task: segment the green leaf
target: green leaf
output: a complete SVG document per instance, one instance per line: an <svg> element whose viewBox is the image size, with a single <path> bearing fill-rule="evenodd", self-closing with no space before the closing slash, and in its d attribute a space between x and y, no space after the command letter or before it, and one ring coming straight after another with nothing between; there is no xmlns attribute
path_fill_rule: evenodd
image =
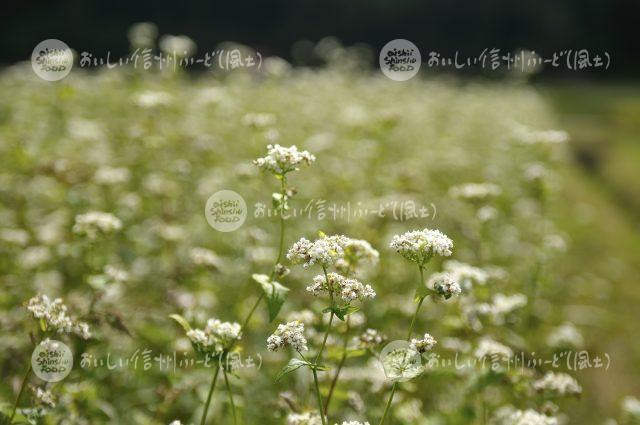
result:
<svg viewBox="0 0 640 425"><path fill-rule="evenodd" d="M347 358L352 358L359 357L363 356L367 354L367 350L365 349L354 349L356 348L347 350Z"/></svg>
<svg viewBox="0 0 640 425"><path fill-rule="evenodd" d="M262 274L253 274L252 277L255 281L259 283L267 296L268 309L269 313L269 320L272 321L276 318L284 303L289 292L289 289L278 282L270 280L269 276Z"/></svg>
<svg viewBox="0 0 640 425"><path fill-rule="evenodd" d="M322 312L324 313L333 312L340 320L345 321L345 317L358 311L359 311L359 307L354 306L349 304L344 306L332 306L325 308Z"/></svg>
<svg viewBox="0 0 640 425"><path fill-rule="evenodd" d="M176 314L173 314L168 316L177 322L177 323L181 325L183 329L187 332L191 330L191 328L189 324L185 318L180 315Z"/></svg>
<svg viewBox="0 0 640 425"><path fill-rule="evenodd" d="M276 382L280 381L284 376L288 374L293 372L301 367L306 366L310 366L310 363L296 358L292 358L289 362L279 373L276 377Z"/></svg>

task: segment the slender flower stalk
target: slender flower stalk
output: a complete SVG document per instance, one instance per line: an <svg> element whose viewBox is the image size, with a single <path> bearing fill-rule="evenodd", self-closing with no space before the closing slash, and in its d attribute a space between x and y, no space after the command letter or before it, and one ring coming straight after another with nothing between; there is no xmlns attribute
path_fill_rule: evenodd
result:
<svg viewBox="0 0 640 425"><path fill-rule="evenodd" d="M201 419L200 425L205 425L208 412L213 393L214 393L215 386L219 374L220 368L218 365L215 369L214 375L212 379L209 391Z"/></svg>
<svg viewBox="0 0 640 425"><path fill-rule="evenodd" d="M347 317L346 324L346 328L343 341L342 352L341 358L338 365L335 375L331 382L328 394L324 404L324 412L325 416L328 416L328 412L329 406L331 399L339 378L340 373L346 362L348 352L347 351L347 347L349 339L350 323L350 317Z"/></svg>
<svg viewBox="0 0 640 425"><path fill-rule="evenodd" d="M30 376L32 371L31 362L29 362L29 364L28 369L23 378L15 403L13 407L12 413L9 420L9 424L11 424L14 418L17 411L18 405L23 393L26 386L26 384Z"/></svg>
<svg viewBox="0 0 640 425"><path fill-rule="evenodd" d="M330 304L332 308L327 328L326 329L321 347L316 356L315 361L316 365L321 360L323 351L325 347L328 336L330 332L334 316L333 306L334 306L333 292L333 288L330 286L329 287ZM330 285L330 283L328 276L327 271L325 266L323 266L323 271L327 285Z"/></svg>
<svg viewBox="0 0 640 425"><path fill-rule="evenodd" d="M223 374L228 397L229 399L230 406L231 406L234 425L237 425L237 417L235 405L233 398L233 394L231 390L226 370L223 369Z"/></svg>
<svg viewBox="0 0 640 425"><path fill-rule="evenodd" d="M318 380L316 368L312 368L312 374L314 379L314 383L318 408L319 415L321 419L322 425L326 425L327 421L325 418L326 416L323 411L323 403ZM298 350L297 351L298 353L304 361L308 361L304 355Z"/></svg>

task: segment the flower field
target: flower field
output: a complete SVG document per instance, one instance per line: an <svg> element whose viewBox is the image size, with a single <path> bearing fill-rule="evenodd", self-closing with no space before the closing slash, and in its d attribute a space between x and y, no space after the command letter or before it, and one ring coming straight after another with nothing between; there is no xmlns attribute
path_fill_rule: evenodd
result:
<svg viewBox="0 0 640 425"><path fill-rule="evenodd" d="M260 72L196 75L120 69L74 72L56 84L37 79L23 63L4 70L0 76L0 329L0 424L374 424L627 424L640 422L640 380L637 301L638 232L572 160L571 135L561 129L545 98L535 89L517 81L487 82L424 78L398 83L359 67L291 68L284 61L271 59ZM204 213L208 198L222 189L237 192L246 203L246 221L228 233L210 226ZM67 345L75 358L69 375L56 383L40 379L30 367L33 350L57 340Z"/></svg>

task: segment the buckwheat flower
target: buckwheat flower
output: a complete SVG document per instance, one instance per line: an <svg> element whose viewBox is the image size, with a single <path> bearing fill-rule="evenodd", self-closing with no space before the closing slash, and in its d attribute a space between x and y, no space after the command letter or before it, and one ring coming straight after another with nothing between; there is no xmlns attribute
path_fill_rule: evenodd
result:
<svg viewBox="0 0 640 425"><path fill-rule="evenodd" d="M548 172L544 165L540 163L532 163L527 166L524 171L524 177L526 181L534 182L538 182L542 180L546 176Z"/></svg>
<svg viewBox="0 0 640 425"><path fill-rule="evenodd" d="M344 274L349 274L350 272L357 271L362 268L373 268L379 263L379 252L373 248L370 243L364 240L348 238L348 240L343 247L344 256L336 261L335 266L337 270Z"/></svg>
<svg viewBox="0 0 640 425"><path fill-rule="evenodd" d="M584 344L584 338L577 328L572 323L565 323L553 329L549 334L547 338L547 344L553 348L581 348Z"/></svg>
<svg viewBox="0 0 640 425"><path fill-rule="evenodd" d="M75 223L72 229L73 232L77 234L86 236L90 239L95 239L100 234L109 234L121 229L122 227L122 222L115 216L109 213L95 211L84 214L80 214L75 217Z"/></svg>
<svg viewBox="0 0 640 425"><path fill-rule="evenodd" d="M547 416L541 413L539 413L531 409L527 409L526 411L518 410L514 411L508 418L508 419L502 422L503 424L508 425L557 425L558 423L556 418Z"/></svg>
<svg viewBox="0 0 640 425"><path fill-rule="evenodd" d="M196 44L192 39L185 35L174 35L168 34L161 37L158 43L161 50L167 55L177 55L178 57L185 58L190 56L196 52Z"/></svg>
<svg viewBox="0 0 640 425"><path fill-rule="evenodd" d="M298 170L300 164L304 164L309 165L315 161L315 156L306 151L299 151L295 145L287 148L281 146L277 144L271 145L267 146L268 152L266 156L253 161L253 163L261 169L282 176L289 172Z"/></svg>
<svg viewBox="0 0 640 425"><path fill-rule="evenodd" d="M491 206L487 205L484 206L480 208L479 208L477 212L476 211L476 216L480 222L487 222L493 220L497 218L499 214L497 209Z"/></svg>
<svg viewBox="0 0 640 425"><path fill-rule="evenodd" d="M508 347L490 338L486 337L479 341L478 345L474 353L476 358L481 359L488 357L496 356L506 358L510 358L513 354L512 350Z"/></svg>
<svg viewBox="0 0 640 425"><path fill-rule="evenodd" d="M173 103L173 98L170 94L166 92L156 91L145 91L134 96L134 103L138 106L142 108L146 108L150 109L162 106L167 106Z"/></svg>
<svg viewBox="0 0 640 425"><path fill-rule="evenodd" d="M427 283L427 287L435 291L439 295L445 299L448 299L455 295L460 295L461 289L458 283L454 280L450 274L446 272L432 274Z"/></svg>
<svg viewBox="0 0 640 425"><path fill-rule="evenodd" d="M358 337L358 345L363 348L374 348L379 345L385 342L386 336L374 329L369 328Z"/></svg>
<svg viewBox="0 0 640 425"><path fill-rule="evenodd" d="M304 335L304 324L298 321L293 321L285 324L279 324L275 332L267 339L267 348L272 351L277 351L278 349L290 346L299 352L308 351L307 341Z"/></svg>
<svg viewBox="0 0 640 425"><path fill-rule="evenodd" d="M452 254L453 242L450 238L438 230L425 229L421 230L407 232L401 235L395 235L392 239L390 246L408 260L416 263L422 267L435 255L447 257Z"/></svg>
<svg viewBox="0 0 640 425"><path fill-rule="evenodd" d="M214 353L221 353L231 345L235 341L241 338L241 328L240 324L233 322L221 322L220 320L211 318L207 322L205 329L191 329L186 334L189 339L202 351Z"/></svg>
<svg viewBox="0 0 640 425"><path fill-rule="evenodd" d="M315 313L308 309L304 309L299 311L293 311L287 315L287 321L291 322L292 321L298 321L306 325L311 325L315 323L317 318Z"/></svg>
<svg viewBox="0 0 640 425"><path fill-rule="evenodd" d="M427 333L425 333L423 337L419 339L411 339L410 346L419 353L424 353L432 349L437 343L434 337Z"/></svg>
<svg viewBox="0 0 640 425"><path fill-rule="evenodd" d="M337 424L337 423L334 425L370 425L370 423L368 422L364 422L354 421L343 421L342 424Z"/></svg>
<svg viewBox="0 0 640 425"><path fill-rule="evenodd" d="M347 303L357 300L372 299L377 295L370 285L365 285L355 279L347 278L337 273L327 273L328 283L324 275L317 275L313 280L313 284L307 287L307 291L316 296L323 293L335 292Z"/></svg>
<svg viewBox="0 0 640 425"><path fill-rule="evenodd" d="M67 314L67 306L63 304L62 300L59 298L52 300L46 295L38 294L27 302L27 310L31 312L34 318L38 319L44 322L47 329L55 330L59 333L74 333L84 339L89 339L91 335L88 324L74 320Z"/></svg>
<svg viewBox="0 0 640 425"><path fill-rule="evenodd" d="M170 421L169 425L182 425L182 422L179 420L175 420L171 422Z"/></svg>
<svg viewBox="0 0 640 425"><path fill-rule="evenodd" d="M252 113L254 112L245 114L242 119L242 124L247 126L251 126L257 128L265 128L276 124L276 116L270 113Z"/></svg>
<svg viewBox="0 0 640 425"><path fill-rule="evenodd" d="M276 275L280 278L287 276L290 272L290 269L283 265L283 264L277 263L274 269Z"/></svg>
<svg viewBox="0 0 640 425"><path fill-rule="evenodd" d="M107 166L103 166L98 169L95 173L93 178L95 183L103 185L113 185L125 183L129 181L131 174L129 169L122 167L118 168Z"/></svg>
<svg viewBox="0 0 640 425"><path fill-rule="evenodd" d="M563 396L578 395L582 393L582 388L574 378L567 374L561 373L548 372L544 377L534 382L533 387L536 391L550 393L556 396Z"/></svg>
<svg viewBox="0 0 640 425"><path fill-rule="evenodd" d="M320 415L316 412L307 412L303 413L291 413L287 416L287 420L286 425L322 425L322 421Z"/></svg>
<svg viewBox="0 0 640 425"><path fill-rule="evenodd" d="M500 195L502 191L500 187L491 183L469 183L452 187L449 191L450 195L456 198L471 201L479 201Z"/></svg>
<svg viewBox="0 0 640 425"><path fill-rule="evenodd" d="M443 265L444 270L450 274L452 278L460 284L464 289L468 290L475 284L483 285L487 282L489 275L486 271L480 268L472 266L468 264L454 260L448 260Z"/></svg>
<svg viewBox="0 0 640 425"><path fill-rule="evenodd" d="M48 262L52 259L52 255L50 249L45 246L34 246L24 249L21 253L19 259L21 266L26 269L34 269L39 267Z"/></svg>
<svg viewBox="0 0 640 425"><path fill-rule="evenodd" d="M48 390L38 387L33 387L32 385L31 389L35 397L39 403L46 406L51 408L55 408L56 404L55 402L55 398L52 393Z"/></svg>
<svg viewBox="0 0 640 425"><path fill-rule="evenodd" d="M632 396L626 396L622 402L622 411L624 415L632 419L640 420L640 400Z"/></svg>
<svg viewBox="0 0 640 425"><path fill-rule="evenodd" d="M4 242L20 246L24 246L28 243L30 238L29 234L26 230L20 229L16 229L6 228L0 230L0 239Z"/></svg>
<svg viewBox="0 0 640 425"><path fill-rule="evenodd" d="M208 249L199 247L194 247L196 248L192 248L189 255L192 263L197 266L204 267L209 267L218 269L221 267L222 263L221 259L212 251Z"/></svg>
<svg viewBox="0 0 640 425"><path fill-rule="evenodd" d="M527 303L527 296L523 294L519 294L507 295L498 293L493 296L491 308L491 313L495 316L500 317L510 313L520 308L524 307Z"/></svg>
<svg viewBox="0 0 640 425"><path fill-rule="evenodd" d="M294 243L287 253L286 258L294 264L301 264L306 268L316 264L326 267L333 265L339 259L344 255L344 246L350 239L342 235L337 235L333 236L324 236L312 242L303 237L299 241Z"/></svg>

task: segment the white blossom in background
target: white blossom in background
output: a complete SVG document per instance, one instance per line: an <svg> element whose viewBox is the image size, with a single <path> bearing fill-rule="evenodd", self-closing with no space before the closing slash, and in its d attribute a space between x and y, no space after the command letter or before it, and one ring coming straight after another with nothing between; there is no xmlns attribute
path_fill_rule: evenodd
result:
<svg viewBox="0 0 640 425"><path fill-rule="evenodd" d="M161 37L158 43L161 50L167 55L176 55L183 58L193 55L196 51L196 44L192 39L185 35L174 35L168 34Z"/></svg>
<svg viewBox="0 0 640 425"><path fill-rule="evenodd" d="M197 266L204 267L210 267L214 268L219 269L223 264L222 260L212 251L208 249L199 247L191 248L189 255L192 263Z"/></svg>
<svg viewBox="0 0 640 425"><path fill-rule="evenodd" d="M342 258L338 259L335 264L337 270L344 274L349 274L354 271L358 271L362 268L375 268L379 262L379 252L373 248L370 243L364 240L350 238L343 247L344 254Z"/></svg>
<svg viewBox="0 0 640 425"><path fill-rule="evenodd" d="M459 295L462 291L459 284L453 278L451 274L446 272L440 273L435 273L431 275L426 284L428 288L434 291L439 295L445 299L448 299L455 295Z"/></svg>
<svg viewBox="0 0 640 425"><path fill-rule="evenodd" d="M30 387L33 393L38 402L50 408L55 408L56 405L55 398L52 393L48 390L40 387Z"/></svg>
<svg viewBox="0 0 640 425"><path fill-rule="evenodd" d="M486 357L497 356L505 358L509 358L513 356L513 351L508 347L490 338L486 337L480 340L474 354L476 358L481 359Z"/></svg>
<svg viewBox="0 0 640 425"><path fill-rule="evenodd" d="M502 193L502 189L498 185L491 183L468 183L451 187L449 191L450 195L455 198L471 201L480 201L500 195Z"/></svg>
<svg viewBox="0 0 640 425"><path fill-rule="evenodd" d="M316 296L322 293L329 293L330 290L338 295L347 303L357 300L372 299L377 295L370 285L362 283L355 279L347 278L337 273L332 272L327 274L328 283L324 275L317 275L313 280L313 284L308 286L306 290Z"/></svg>
<svg viewBox="0 0 640 425"><path fill-rule="evenodd" d="M149 109L159 107L168 106L172 104L174 99L169 93L160 91L144 91L133 96L133 102L138 106L142 108Z"/></svg>
<svg viewBox="0 0 640 425"><path fill-rule="evenodd" d="M317 317L315 313L307 308L302 310L290 312L287 316L287 321L289 322L298 321L306 325L310 325L316 322Z"/></svg>
<svg viewBox="0 0 640 425"><path fill-rule="evenodd" d="M242 125L249 126L257 128L264 128L272 126L276 124L276 116L270 113L258 113L253 112L245 114L242 118ZM267 149L271 149L270 144ZM293 149L296 146L292 146Z"/></svg>
<svg viewBox="0 0 640 425"><path fill-rule="evenodd" d="M373 348L381 344L386 341L386 336L378 331L374 329L368 328L358 338L358 346L365 348Z"/></svg>
<svg viewBox="0 0 640 425"><path fill-rule="evenodd" d="M19 260L22 267L26 269L35 269L50 261L52 259L52 255L50 249L45 246L32 246L23 250L20 254Z"/></svg>
<svg viewBox="0 0 640 425"><path fill-rule="evenodd" d="M461 285L461 287L467 290L471 289L474 284L485 285L489 277L488 273L484 270L456 260L450 260L443 263L444 270L450 274L453 279Z"/></svg>
<svg viewBox="0 0 640 425"><path fill-rule="evenodd" d="M561 373L548 372L544 377L534 382L532 387L537 391L551 393L557 396L568 396L581 394L582 388L574 378L567 374Z"/></svg>
<svg viewBox="0 0 640 425"><path fill-rule="evenodd" d="M46 324L47 329L51 329L55 330L59 333L73 333L84 339L88 339L92 337L88 324L84 322L77 321L69 316L67 312L67 306L63 304L62 299L58 298L51 300L47 295L39 294L27 301L27 310L31 312L34 318L41 320Z"/></svg>
<svg viewBox="0 0 640 425"><path fill-rule="evenodd" d="M267 146L268 152L266 156L252 161L256 166L263 170L271 172L277 175L284 175L288 172L298 170L301 164L311 165L315 160L315 156L307 151L299 151L295 145L287 148L277 144L271 145Z"/></svg>
<svg viewBox="0 0 640 425"><path fill-rule="evenodd" d="M350 421L344 421L340 424L335 423L337 424L334 425L370 425L370 423L368 422Z"/></svg>
<svg viewBox="0 0 640 425"><path fill-rule="evenodd" d="M495 219L498 217L499 213L497 209L489 205L485 205L478 209L476 213L476 216L480 222L487 222Z"/></svg>
<svg viewBox="0 0 640 425"><path fill-rule="evenodd" d="M546 168L543 164L539 163L533 163L528 165L527 165L525 169L523 174L526 181L533 182L538 182L542 180L547 176L548 172Z"/></svg>
<svg viewBox="0 0 640 425"><path fill-rule="evenodd" d="M112 214L98 211L93 211L84 214L80 214L75 217L75 223L72 229L73 232L80 235L86 236L90 239L95 239L100 234L109 234L121 229L122 227L122 221Z"/></svg>
<svg viewBox="0 0 640 425"><path fill-rule="evenodd" d="M220 320L211 318L207 322L207 324L204 329L192 329L187 332L187 336L197 347L203 351L215 353L221 353L231 345L235 341L241 338L241 325L235 322L221 322Z"/></svg>
<svg viewBox="0 0 640 425"><path fill-rule="evenodd" d="M178 420L175 420L171 422L170 421L169 425L182 425L182 422Z"/></svg>
<svg viewBox="0 0 640 425"><path fill-rule="evenodd" d="M294 264L301 264L306 268L316 264L326 267L333 265L336 261L343 257L344 253L344 247L350 239L342 235L336 235L334 236L323 236L312 242L303 237L293 244L286 254L287 259Z"/></svg>
<svg viewBox="0 0 640 425"><path fill-rule="evenodd" d="M286 423L288 425L322 425L322 420L317 412L307 412L303 413L291 413L287 416Z"/></svg>
<svg viewBox="0 0 640 425"><path fill-rule="evenodd" d="M419 353L424 353L431 350L437 343L436 339L431 335L429 333L425 333L423 337L419 339L411 339L410 346Z"/></svg>
<svg viewBox="0 0 640 425"><path fill-rule="evenodd" d="M548 416L532 409L522 410L517 410L510 406L510 407L498 409L495 415L495 423L501 425L558 425L558 420L554 417Z"/></svg>
<svg viewBox="0 0 640 425"><path fill-rule="evenodd" d="M267 338L267 348L272 351L277 351L278 349L290 346L299 352L308 351L307 341L304 335L304 324L298 321L295 321L284 324L280 324L272 335Z"/></svg>
<svg viewBox="0 0 640 425"><path fill-rule="evenodd" d="M16 229L6 228L0 230L0 240L7 243L16 245L20 246L24 246L28 243L30 238L29 234L26 230L20 229Z"/></svg>
<svg viewBox="0 0 640 425"><path fill-rule="evenodd" d="M553 329L552 329L547 338L547 344L553 348L580 348L584 346L584 338L578 329L572 323L565 323Z"/></svg>
<svg viewBox="0 0 640 425"><path fill-rule="evenodd" d="M119 167L101 166L94 174L93 179L95 183L103 185L114 185L119 184L126 183L130 180L131 174L129 169L123 167Z"/></svg>
<svg viewBox="0 0 640 425"><path fill-rule="evenodd" d="M640 420L640 400L632 396L627 396L623 399L621 407L623 415L627 416L631 419Z"/></svg>
<svg viewBox="0 0 640 425"><path fill-rule="evenodd" d="M394 249L401 255L408 260L416 263L422 267L435 255L446 257L452 255L453 242L449 237L438 230L425 229L421 230L407 232L403 234L393 236L390 247Z"/></svg>

